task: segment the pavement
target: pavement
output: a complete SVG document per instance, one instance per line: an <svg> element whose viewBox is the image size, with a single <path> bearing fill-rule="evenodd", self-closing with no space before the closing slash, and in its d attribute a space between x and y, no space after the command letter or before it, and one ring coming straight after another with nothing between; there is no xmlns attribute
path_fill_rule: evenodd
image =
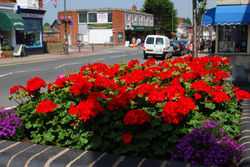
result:
<svg viewBox="0 0 250 167"><path fill-rule="evenodd" d="M62 147L48 146L44 146L35 144L10 141L0 140L0 167L51 167L88 167L86 166L95 167L166 167L202 167L202 165L192 165L188 163L180 162L175 162L145 158L140 158L114 155L106 153L90 151L75 150ZM0 58L0 66L14 65L14 64L38 62L43 61L48 61L58 59L64 59L81 56L88 56L109 53L122 50L133 50L139 48L127 48L123 46L119 46L115 47L95 47L93 52L91 47L82 48L80 53L76 48L71 48L69 55L61 53L50 54L32 55L19 58ZM242 113L240 123L242 127L242 132L239 141L242 145L246 147L246 151L242 153L242 158L239 164L240 167L250 166L250 100L245 100L241 105ZM249 80L242 66L234 65L232 67L232 76L228 80L243 89L250 91L250 87ZM205 52L199 54L199 56L209 55Z"/></svg>

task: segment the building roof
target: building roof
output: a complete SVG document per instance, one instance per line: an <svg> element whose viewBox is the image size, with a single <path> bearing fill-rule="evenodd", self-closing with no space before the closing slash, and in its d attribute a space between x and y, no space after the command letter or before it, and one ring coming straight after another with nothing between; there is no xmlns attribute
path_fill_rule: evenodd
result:
<svg viewBox="0 0 250 167"><path fill-rule="evenodd" d="M113 8L98 8L96 9L83 9L69 10L65 11L67 12L79 12L77 13L84 12L92 12L90 11L95 12L93 11L97 12L112 11L114 10L119 11L127 12L137 14L141 14L153 16L153 14L143 12L139 10L135 11L133 11L130 9ZM64 11L59 11L59 13L63 13Z"/></svg>

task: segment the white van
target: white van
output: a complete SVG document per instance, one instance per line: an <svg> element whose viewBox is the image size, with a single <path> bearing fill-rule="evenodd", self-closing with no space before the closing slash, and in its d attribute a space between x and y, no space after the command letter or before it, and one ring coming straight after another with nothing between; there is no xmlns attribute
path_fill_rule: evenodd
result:
<svg viewBox="0 0 250 167"><path fill-rule="evenodd" d="M170 45L170 41L168 37L161 35L148 35L145 40L144 45L144 59L147 59L149 55L154 57L159 56L164 60L166 57L166 55L168 59L169 58L172 56L172 47Z"/></svg>

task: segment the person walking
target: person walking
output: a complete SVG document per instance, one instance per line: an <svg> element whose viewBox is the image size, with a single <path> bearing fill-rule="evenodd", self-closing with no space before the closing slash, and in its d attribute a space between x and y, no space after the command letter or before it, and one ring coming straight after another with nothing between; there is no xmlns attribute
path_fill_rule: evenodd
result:
<svg viewBox="0 0 250 167"><path fill-rule="evenodd" d="M136 42L138 46L139 50L140 49L141 41L141 39L139 38L137 38L137 42Z"/></svg>

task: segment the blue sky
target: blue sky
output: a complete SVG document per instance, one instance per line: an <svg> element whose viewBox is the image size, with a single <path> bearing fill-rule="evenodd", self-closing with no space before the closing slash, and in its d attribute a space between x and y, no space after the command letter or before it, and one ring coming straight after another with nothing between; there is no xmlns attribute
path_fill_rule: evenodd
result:
<svg viewBox="0 0 250 167"><path fill-rule="evenodd" d="M135 4L139 10L143 5L144 4L144 0L66 0L66 4L67 10L82 9L103 8L118 8L131 9L131 7ZM60 11L64 10L64 0L57 0L57 8L55 8L53 4L52 5L51 0L43 0L44 4L44 8L46 11L45 17L44 18L44 22L47 22L52 23L56 18L57 20L57 15L58 11ZM178 17L188 17L192 18L192 0L171 0L173 1L178 13ZM215 4L216 0L208 0L207 8L215 7L216 3Z"/></svg>

